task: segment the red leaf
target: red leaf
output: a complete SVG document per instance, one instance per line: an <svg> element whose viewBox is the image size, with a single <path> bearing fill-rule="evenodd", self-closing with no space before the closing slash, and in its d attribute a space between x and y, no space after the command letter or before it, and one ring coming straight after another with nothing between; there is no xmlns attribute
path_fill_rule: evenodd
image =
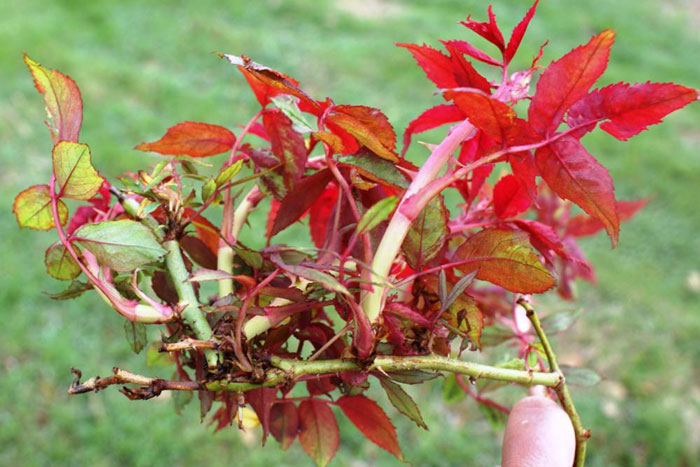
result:
<svg viewBox="0 0 700 467"><path fill-rule="evenodd" d="M463 55L449 45L449 43L444 43L445 47L450 53L452 64L453 73L458 86L462 88L474 88L489 94L491 90L490 82L475 70L471 63L466 60ZM444 96L449 99L451 94L448 93Z"/></svg>
<svg viewBox="0 0 700 467"><path fill-rule="evenodd" d="M396 45L403 47L409 50L419 65L424 71L426 75L437 87L442 89L458 87L452 68L452 59L441 52L425 44L421 46L414 44L397 43Z"/></svg>
<svg viewBox="0 0 700 467"><path fill-rule="evenodd" d="M299 420L297 408L293 403L278 403L273 405L270 414L270 431L274 438L280 443L283 450L288 449L296 438L299 427Z"/></svg>
<svg viewBox="0 0 700 467"><path fill-rule="evenodd" d="M535 160L541 176L555 193L562 198L572 201L593 217L600 220L604 225L611 239L612 245L616 245L619 232L619 220L616 208L613 182L607 170L592 156L588 152L576 138L568 137L563 137L551 144L537 150L535 154Z"/></svg>
<svg viewBox="0 0 700 467"><path fill-rule="evenodd" d="M448 41L442 41L445 46L449 46L460 53L468 55L475 59L491 65L503 67L503 64L465 41L461 40L452 40Z"/></svg>
<svg viewBox="0 0 700 467"><path fill-rule="evenodd" d="M334 414L328 406L326 402L316 399L302 401L299 407L299 440L302 447L307 454L320 466L328 465L336 453L339 445L339 430Z"/></svg>
<svg viewBox="0 0 700 467"><path fill-rule="evenodd" d="M534 130L542 134L551 134L558 126L567 110L576 102L584 96L605 70L608 60L611 46L614 40L615 34L613 30L606 30L594 37L586 44L576 48L558 60L550 64L538 80L536 91L528 111L530 124Z"/></svg>
<svg viewBox="0 0 700 467"><path fill-rule="evenodd" d="M568 116L568 124L572 127L584 126L582 132L592 131L596 122L606 120L600 127L619 140L625 140L643 131L650 125L658 124L668 114L685 106L698 98L698 91L671 83L647 83L636 84L618 83L592 91L572 106Z"/></svg>
<svg viewBox="0 0 700 467"><path fill-rule="evenodd" d="M298 183L296 187L283 198L280 203L279 209L273 223L269 237L273 236L301 218L304 213L308 210L321 195L324 191L328 183L333 177L329 169L324 169L314 174L304 178Z"/></svg>
<svg viewBox="0 0 700 467"><path fill-rule="evenodd" d="M403 140L403 148L401 154L401 158L403 158L411 142L412 135L433 129L448 123L460 121L466 118L464 114L456 105L448 104L443 104L431 108L425 111L408 125L404 133Z"/></svg>
<svg viewBox="0 0 700 467"><path fill-rule="evenodd" d="M551 226L529 219L517 219L512 221L521 229L529 233L530 241L535 248L539 251L547 258L551 261L551 254L549 254L549 250L553 251L563 258L567 259L571 257L565 250L562 242L556 232Z"/></svg>
<svg viewBox="0 0 700 467"><path fill-rule="evenodd" d="M208 157L230 150L235 143L236 139L234 134L226 128L216 125L196 122L186 121L169 128L166 133L160 140L149 143L142 143L134 148L138 150L154 152L166 155L182 155L194 157Z"/></svg>
<svg viewBox="0 0 700 467"><path fill-rule="evenodd" d="M457 94L454 99L458 107L464 112L471 123L492 138L499 144L507 143L509 145L527 144L533 141L533 136L526 121L518 118L514 110L504 103L483 94L468 92Z"/></svg>
<svg viewBox="0 0 700 467"><path fill-rule="evenodd" d="M261 105L264 107L270 102L270 98L280 94L288 94L296 97L306 104L305 108L309 110L319 111L319 104L298 87L298 82L290 77L270 68L255 62L244 56L238 56L226 54L219 54L219 55L238 67L253 91ZM319 116L320 112L316 114Z"/></svg>
<svg viewBox="0 0 700 467"><path fill-rule="evenodd" d="M385 115L379 109L363 106L356 106L342 105L333 107L326 116L326 122L341 128L346 133L350 135L377 155L393 162L397 162L398 158L394 152L396 141L395 131ZM345 153L354 153L357 149L350 146L344 140ZM345 140L343 133L335 131L332 125L329 129Z"/></svg>
<svg viewBox="0 0 700 467"><path fill-rule="evenodd" d="M472 258L475 260L458 267L467 275L478 268L477 279L488 281L515 293L542 293L555 285L554 279L541 263L539 258L532 248L526 232L493 228L483 230L475 234L459 247L455 254L455 260L463 260Z"/></svg>
<svg viewBox="0 0 700 467"><path fill-rule="evenodd" d="M56 70L50 70L35 62L25 54L24 60L32 75L36 89L43 95L47 113L46 124L50 131L54 144L62 140L77 142L82 120L82 109L83 105L80 92L75 82L68 76L63 74Z"/></svg>
<svg viewBox="0 0 700 467"><path fill-rule="evenodd" d="M505 52L505 45L503 36L496 22L496 18L493 13L491 5L489 5L488 10L489 22L478 22L470 19L472 16L468 16L466 20L461 22L459 22L499 48L501 52Z"/></svg>
<svg viewBox="0 0 700 467"><path fill-rule="evenodd" d="M378 404L362 395L344 396L337 400L337 404L352 423L371 441L395 456L399 459L402 459L402 455L395 429L390 420Z"/></svg>
<svg viewBox="0 0 700 467"><path fill-rule="evenodd" d="M515 27L510 38L504 53L504 61L508 64L515 54L519 46L537 7L539 0L536 0L524 17Z"/></svg>
<svg viewBox="0 0 700 467"><path fill-rule="evenodd" d="M525 211L531 205L531 200L526 188L525 188L515 175L506 175L497 182L494 188L493 198L494 210L497 216L501 218L506 218L515 216Z"/></svg>
<svg viewBox="0 0 700 467"><path fill-rule="evenodd" d="M338 187L334 184L330 184L327 188L314 202L310 208L309 213L309 226L312 239L317 248L323 248L327 234L329 221L331 220L331 215L336 205L338 193Z"/></svg>
<svg viewBox="0 0 700 467"><path fill-rule="evenodd" d="M597 219L583 215L579 215L572 218L567 225L565 234L579 237L592 235L605 228L604 224ZM629 201L617 201L617 211L620 222L628 220L631 218L649 202L649 198L639 199L641 200Z"/></svg>
<svg viewBox="0 0 700 467"><path fill-rule="evenodd" d="M263 124L267 134L270 138L272 152L282 163L282 169L284 184L287 190L292 190L298 180L302 177L305 167L308 154L303 136L294 129L292 122L283 112L278 109L269 109L264 111L263 116Z"/></svg>
<svg viewBox="0 0 700 467"><path fill-rule="evenodd" d="M265 443L267 436L270 431L270 415L271 409L276 398L277 389L265 387L248 390L245 394L246 402L252 407L259 419L263 430L263 437L262 442Z"/></svg>
<svg viewBox="0 0 700 467"><path fill-rule="evenodd" d="M215 256L218 252L219 238L219 229L201 214L195 217L196 211L191 208L186 208L184 217L188 219L192 218L192 223L195 228L197 236L211 251ZM164 216L160 223L166 222Z"/></svg>

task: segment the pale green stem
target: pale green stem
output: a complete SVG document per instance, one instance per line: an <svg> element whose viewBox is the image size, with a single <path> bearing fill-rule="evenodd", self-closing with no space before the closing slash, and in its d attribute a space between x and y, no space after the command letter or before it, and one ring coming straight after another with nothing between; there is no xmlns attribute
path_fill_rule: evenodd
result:
<svg viewBox="0 0 700 467"><path fill-rule="evenodd" d="M260 193L259 189L256 184L250 189L234 212L232 221L231 234L233 241L236 241L250 213L257 205L259 201ZM217 256L217 269L232 274L233 270L234 252L232 247L221 242L219 248ZM219 297L224 297L233 293L233 279L218 281L219 293Z"/></svg>
<svg viewBox="0 0 700 467"><path fill-rule="evenodd" d="M170 240L163 243L163 247L167 250L166 259L166 264L176 290L180 299L178 305L182 308L181 315L185 323L191 327L197 339L202 340L211 340L213 333L204 313L200 310L198 301L192 283L187 280L189 276L180 249L179 243L175 240ZM209 368L216 368L218 363L218 355L216 351L207 348L204 352Z"/></svg>
<svg viewBox="0 0 700 467"><path fill-rule="evenodd" d="M553 386L564 409L570 417L575 432L576 442L576 449L575 466L580 467L585 466L586 446L586 442L590 436L590 431L584 428L582 422L573 402L564 377L558 364L556 356L542 327L538 317L530 304L523 300L519 300L519 304L524 307L541 343L547 357L552 374L557 374L561 379L560 384Z"/></svg>
<svg viewBox="0 0 700 467"><path fill-rule="evenodd" d="M377 356L371 366L365 367L350 360L326 360L304 361L272 357L270 363L274 368L268 369L263 379L259 382L212 381L202 385L189 381L167 381L135 374L119 369L114 370L115 377L108 379L93 378L81 384L76 380L69 391L70 394L78 394L101 389L113 384L134 384L145 386L156 384L163 390L194 390L203 389L211 391L232 391L241 392L261 387L273 387L287 382L292 379L308 375L336 374L345 371L370 371L385 373L420 370L431 372L448 372L465 375L475 379L483 378L520 384L529 386L536 385L555 387L561 385L562 376L556 373L525 371L496 367L434 355L408 357L396 356Z"/></svg>
<svg viewBox="0 0 700 467"><path fill-rule="evenodd" d="M467 120L454 127L448 136L435 148L426 162L421 168L405 193L388 226L376 251L372 263L372 284L382 284L386 282L388 274L414 219L409 217L401 210L409 198L424 188L437 177L459 145L473 133L474 127ZM372 291L363 291L361 299L361 306L364 312L371 322L375 322L381 313L384 301L385 287L380 285L374 285Z"/></svg>

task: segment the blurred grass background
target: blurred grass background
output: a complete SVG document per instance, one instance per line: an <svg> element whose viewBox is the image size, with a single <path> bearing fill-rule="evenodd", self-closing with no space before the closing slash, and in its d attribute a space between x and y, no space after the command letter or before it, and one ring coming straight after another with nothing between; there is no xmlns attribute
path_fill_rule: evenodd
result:
<svg viewBox="0 0 700 467"><path fill-rule="evenodd" d="M113 365L167 377L168 370L146 367L144 355L134 355L123 338L122 319L93 295L69 302L53 302L41 292L59 290L63 284L48 279L43 270L43 251L55 235L18 229L10 208L15 194L29 185L47 182L50 169L50 138L43 124L43 105L22 62L22 50L45 65L72 75L82 89L85 111L81 140L91 145L94 163L108 178L159 160L131 149L137 143L158 138L169 125L188 119L232 126L246 122L258 106L236 70L208 52L216 50L245 55L296 77L313 97L332 96L336 102L371 105L383 109L399 132L421 111L439 100L409 54L393 46L394 41L438 44L438 39L475 38L456 22L471 13L483 21L487 4L478 0L402 1L213 1L3 0L0 5L0 161L2 283L0 290L0 465L307 465L309 461L297 444L284 454L273 439L264 449L257 446L258 431L242 437L234 428L212 435L212 427L199 423L198 409L193 402L181 417L175 416L167 396L148 402L130 402L115 390L79 397L67 397L71 366L79 366L86 375L107 374ZM589 449L589 465L696 465L700 455L700 212L697 205L700 185L700 107L694 105L626 144L598 132L588 137L589 148L613 173L619 199L654 196L648 207L622 229L620 246L612 252L605 237L586 240L583 247L597 268L600 285L595 288L582 284L580 305L586 312L571 332L555 340L563 362L595 368L605 379L595 387L573 389L584 423L594 432ZM521 47L517 63L525 67L541 43L551 38L542 61L546 64L607 26L618 30L618 37L604 82L657 80L700 87L700 8L695 0L543 1ZM490 428L471 401L444 406L438 382L415 390L430 429L428 433L395 416L407 461L414 465L497 465L501 433ZM364 440L348 422L339 416L344 441L333 465L396 465L394 458ZM529 0L493 0L503 31L509 31L529 7ZM246 240L255 245L259 235L247 229ZM397 413L380 397L390 414Z"/></svg>

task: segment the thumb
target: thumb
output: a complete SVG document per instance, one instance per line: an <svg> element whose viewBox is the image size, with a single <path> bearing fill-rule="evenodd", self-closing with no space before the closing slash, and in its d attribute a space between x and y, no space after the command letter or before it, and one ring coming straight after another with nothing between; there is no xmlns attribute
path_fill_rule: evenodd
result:
<svg viewBox="0 0 700 467"><path fill-rule="evenodd" d="M571 467L573 463L575 454L575 437L574 430L569 417L561 407L549 398L537 395L526 397L519 401L510 412L504 436L502 450L502 467Z"/></svg>

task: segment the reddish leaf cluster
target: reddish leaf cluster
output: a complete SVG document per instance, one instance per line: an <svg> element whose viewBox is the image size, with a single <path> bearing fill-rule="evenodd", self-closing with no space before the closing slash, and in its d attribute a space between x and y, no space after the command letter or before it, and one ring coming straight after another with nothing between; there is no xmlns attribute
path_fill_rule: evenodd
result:
<svg viewBox="0 0 700 467"><path fill-rule="evenodd" d="M443 41L444 52L426 45L404 44L446 102L424 111L404 129L402 150L398 154L394 129L380 109L311 98L294 79L242 56L220 55L239 69L262 108L237 135L225 127L185 121L169 128L159 141L137 145L136 149L171 156L147 170L122 177L123 189L111 188L91 165L89 147L77 142L83 112L79 91L71 79L25 58L47 107L49 128L55 144L51 185L37 185L19 194L14 207L20 226L46 230L56 226L61 241L48 249L45 262L52 277L74 281L58 298L72 298L94 287L130 322L126 333L135 351L146 346L142 323L164 323L167 343L205 340L209 347L172 351L176 380L254 384L265 382L273 359L350 360L367 369L376 356L451 355L456 341L460 352L511 340L520 352L509 368L543 368L542 352L523 324L519 299L555 288L564 299L573 299L572 284L579 277L593 282L595 273L575 241L604 229L616 245L620 226L648 201L617 201L609 173L585 147L580 139L597 126L623 142L698 98L697 90L670 83L615 84L591 91L607 65L615 33L607 29L545 68L532 95L529 87L543 48L526 70L513 72L509 69L537 7L536 0L506 42L490 6L486 23L467 18L462 24L497 48L499 56L486 53L464 40ZM198 390L203 418L217 401L220 405L212 418L217 430L241 420L240 405L249 404L261 422L265 438L269 432L286 449L297 439L319 466L329 463L338 449L339 435L334 405L372 442L402 459L396 432L387 414L365 392L375 378L380 382L391 404L421 427L426 427L417 405L399 383L421 383L433 375L419 371L390 373L359 370L289 378L275 387L257 387L238 397L227 391ZM455 122L470 129L444 167L431 167L436 176L426 181L424 168L434 164L440 145L420 169L404 158L414 135ZM238 237L247 215L265 197L270 197L264 245L245 245ZM488 410L506 410L484 395L498 386L480 385L473 390L454 377L445 384L445 395L469 393ZM272 244L274 236L308 217L309 240L294 246ZM365 312L367 294L386 289L377 320ZM229 155L213 173L196 160L222 153ZM449 211L442 191L454 187L462 198L457 208ZM223 206L223 221L219 227L203 216L213 206ZM62 197L86 200L70 220ZM208 281L219 282L219 296L207 297L198 284ZM391 273L378 284L372 269L378 261ZM495 67L500 80L491 82L477 67ZM174 269L172 256L184 255L184 278ZM514 103L529 99L528 115L518 115ZM402 246L398 255L385 255L387 243ZM243 141L250 133L259 137L259 145ZM236 188L247 183L252 186L245 195ZM397 240L395 224L406 227ZM191 315L206 312L198 323Z"/></svg>

